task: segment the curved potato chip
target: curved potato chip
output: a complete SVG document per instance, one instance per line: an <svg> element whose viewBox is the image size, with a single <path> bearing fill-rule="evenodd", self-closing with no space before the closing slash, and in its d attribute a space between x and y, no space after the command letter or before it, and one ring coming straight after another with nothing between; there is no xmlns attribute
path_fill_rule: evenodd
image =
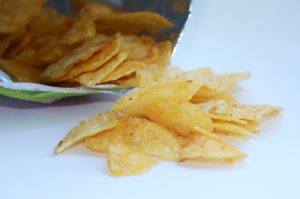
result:
<svg viewBox="0 0 300 199"><path fill-rule="evenodd" d="M190 159L194 160L198 160L219 161L234 162L246 156L244 153L242 153L235 148L219 140L212 139L204 136L197 136L197 137L189 141L184 140L185 143L188 143L183 148L180 155L181 159L184 160ZM180 136L179 139L181 139Z"/></svg>
<svg viewBox="0 0 300 199"><path fill-rule="evenodd" d="M184 136L190 136L197 133L208 137L218 139L218 137L210 132L213 130L213 124L209 116L195 105L188 102L175 102L166 102L156 103L150 104L144 107L144 113L149 119L162 125Z"/></svg>
<svg viewBox="0 0 300 199"><path fill-rule="evenodd" d="M142 87L149 86L154 83L162 79L162 77L164 74L165 70L162 68L154 64L146 64L148 65L144 65L141 67L136 71L136 75L138 82L139 87Z"/></svg>
<svg viewBox="0 0 300 199"><path fill-rule="evenodd" d="M42 71L40 69L14 61L8 61L0 59L0 68L4 70L4 71L15 79L20 82L27 82L40 83L40 75Z"/></svg>
<svg viewBox="0 0 300 199"><path fill-rule="evenodd" d="M106 5L97 3L88 2L88 3L84 5L85 6L81 8L79 14L80 18L85 18L93 20L97 20L102 18L107 17L115 13L116 13L112 8Z"/></svg>
<svg viewBox="0 0 300 199"><path fill-rule="evenodd" d="M168 67L170 63L170 59L172 54L173 48L173 46L171 42L170 41L166 41L164 42L158 43L157 45L159 52L159 54L157 58L153 64L155 64L164 69Z"/></svg>
<svg viewBox="0 0 300 199"><path fill-rule="evenodd" d="M101 49L89 58L75 65L74 66L70 72L63 78L64 80L69 79L76 77L81 74L90 72L94 71L99 68L108 61L114 56L118 54L120 47L120 40L118 37L115 39L110 43L102 49Z"/></svg>
<svg viewBox="0 0 300 199"><path fill-rule="evenodd" d="M238 125L226 122L214 122L214 131L215 131L226 134L230 135L234 135L238 136L247 137L253 136L256 132L255 130L251 130L238 126Z"/></svg>
<svg viewBox="0 0 300 199"><path fill-rule="evenodd" d="M166 101L181 102L188 102L201 86L201 85L191 82L184 80L171 80L169 81L159 82L147 87L142 88L124 97L117 101L115 105L114 104L113 109L129 115L143 115L143 108L148 104L157 103Z"/></svg>
<svg viewBox="0 0 300 199"><path fill-rule="evenodd" d="M95 52L99 51L102 47L107 45L107 43L108 37L107 37L103 35L97 35L96 37L83 43L81 46L74 50L74 52L70 55L64 57L57 62L47 67L45 71L42 73L42 77L44 80L52 82L61 81L64 77L72 68L75 64L85 60L92 56Z"/></svg>
<svg viewBox="0 0 300 199"><path fill-rule="evenodd" d="M232 122L240 124L248 124L248 122L247 121L236 118L229 116L220 115L216 115L208 113L207 113L212 120L215 121L221 121Z"/></svg>
<svg viewBox="0 0 300 199"><path fill-rule="evenodd" d="M121 117L118 126L114 128L92 137L86 139L85 143L88 148L95 151L107 152L110 145L119 144L124 144L136 147L143 151L144 153L168 160L178 160L179 150L180 152L180 146L176 138L175 134L171 131L161 126L146 119L141 118L125 117Z"/></svg>
<svg viewBox="0 0 300 199"><path fill-rule="evenodd" d="M209 101L222 100L223 100L230 104L236 104L238 103L236 99L233 97L229 95L224 93L222 93L215 95L211 96L210 94L210 96L198 95L196 93L195 97L194 95L191 101L193 103L201 103ZM206 92L202 90L202 91L199 92L201 93L206 93Z"/></svg>
<svg viewBox="0 0 300 199"><path fill-rule="evenodd" d="M216 101L211 101L204 103L203 103L197 105L203 110L209 113L217 115L223 115L233 117L239 119L250 121L258 121L262 119L262 117L281 111L282 109L278 107L274 107L266 105L252 105L232 104L228 104L226 101L222 100L218 100Z"/></svg>
<svg viewBox="0 0 300 199"><path fill-rule="evenodd" d="M105 82L117 80L121 78L129 75L133 73L138 69L144 65L144 63L139 61L124 61L124 62L120 64L117 68L103 79L103 82Z"/></svg>
<svg viewBox="0 0 300 199"><path fill-rule="evenodd" d="M112 128L118 125L118 114L115 112L109 111L111 112L105 112L92 118L87 121L82 121L79 125L75 127L67 134L63 140L59 142L59 143L55 149L55 153L60 153L83 140L88 137L95 135L101 132Z"/></svg>
<svg viewBox="0 0 300 199"><path fill-rule="evenodd" d="M111 34L121 32L119 33L128 34L135 34L143 32L155 32L164 29L173 27L173 24L161 15L151 12L134 12L130 13L125 13L112 15L105 17L102 18L96 21L97 31L97 32L104 33L109 33Z"/></svg>
<svg viewBox="0 0 300 199"><path fill-rule="evenodd" d="M138 85L138 81L136 77L135 73L132 74L117 80L115 83L119 85L131 87L137 87ZM112 83L114 83L113 81Z"/></svg>
<svg viewBox="0 0 300 199"><path fill-rule="evenodd" d="M103 82L104 78L108 75L122 63L127 57L129 53L127 52L122 52L118 54L106 63L98 68L98 69L92 72L85 73L76 78L82 85L89 86L93 86L102 82Z"/></svg>
<svg viewBox="0 0 300 199"><path fill-rule="evenodd" d="M76 20L72 27L65 33L63 37L61 42L64 43L68 44L72 44L84 41L92 38L95 37L96 33L96 28L94 23L92 19L89 19L81 18L77 20Z"/></svg>
<svg viewBox="0 0 300 199"><path fill-rule="evenodd" d="M138 149L130 147L125 145L117 144L118 145L113 145L109 146L107 157L108 159L108 167L112 175L116 176L131 175L144 173L152 168L157 162Z"/></svg>

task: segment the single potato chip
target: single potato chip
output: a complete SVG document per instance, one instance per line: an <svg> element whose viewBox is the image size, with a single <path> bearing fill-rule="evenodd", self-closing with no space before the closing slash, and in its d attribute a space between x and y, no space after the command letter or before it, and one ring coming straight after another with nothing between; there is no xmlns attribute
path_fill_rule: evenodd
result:
<svg viewBox="0 0 300 199"><path fill-rule="evenodd" d="M85 18L81 18L77 20L76 20L72 27L65 33L61 41L62 43L71 44L78 43L86 40L91 39L96 36L96 28L94 23L92 19Z"/></svg>
<svg viewBox="0 0 300 199"><path fill-rule="evenodd" d="M118 54L120 47L120 38L117 37L117 38L112 41L112 42L105 46L88 59L79 63L75 65L74 66L70 72L68 73L64 79L71 79L81 74L86 73L92 72L96 70L102 66L107 62L114 56ZM123 53L122 56L124 55Z"/></svg>
<svg viewBox="0 0 300 199"><path fill-rule="evenodd" d="M151 64L147 64L149 65L144 65L141 67L136 71L136 75L138 82L139 87L142 87L149 86L158 81L161 80L165 70L164 69L157 66L158 65Z"/></svg>
<svg viewBox="0 0 300 199"><path fill-rule="evenodd" d="M79 14L80 18L84 18L93 20L97 20L105 17L109 17L111 15L117 13L112 8L106 5L97 3L95 3L89 2L85 4L84 7L81 8Z"/></svg>
<svg viewBox="0 0 300 199"><path fill-rule="evenodd" d="M181 102L188 102L201 86L201 85L191 82L184 80L171 80L169 81L159 82L148 87L144 87L124 97L117 101L115 105L113 106L113 110L119 111L126 114L131 115L143 115L143 108L148 104L153 104L166 101Z"/></svg>
<svg viewBox="0 0 300 199"><path fill-rule="evenodd" d="M134 72L133 74L129 75L117 80L116 82L111 82L114 83L115 83L119 85L130 87L137 87L138 85L138 81Z"/></svg>
<svg viewBox="0 0 300 199"><path fill-rule="evenodd" d="M226 101L222 100L218 100L216 101L212 101L204 103L198 104L199 107L206 112L217 115L223 115L233 117L239 119L250 121L258 121L262 119L265 116L281 111L282 109L278 107L274 107L266 105L250 105L232 104L228 104Z"/></svg>
<svg viewBox="0 0 300 199"><path fill-rule="evenodd" d="M28 65L25 65L21 63L14 61L8 61L0 59L0 68L2 69L8 74L12 77L19 82L27 82L40 83L40 75L42 71L37 68L32 67Z"/></svg>
<svg viewBox="0 0 300 199"><path fill-rule="evenodd" d="M130 13L124 13L106 16L96 21L97 32L104 33L112 34L120 32L120 33L125 34L137 34L143 32L156 32L160 30L173 27L173 24L161 15L151 12L134 12Z"/></svg>
<svg viewBox="0 0 300 199"><path fill-rule="evenodd" d="M157 162L138 149L124 145L123 145L117 144L119 145L113 145L109 146L107 157L108 159L108 166L109 170L113 176L133 175L140 174L144 173L150 170Z"/></svg>
<svg viewBox="0 0 300 199"><path fill-rule="evenodd" d="M106 76L103 80L103 82L107 82L117 80L121 78L132 74L138 70L138 69L144 65L144 63L140 61L125 61L119 65L118 66L115 70Z"/></svg>
<svg viewBox="0 0 300 199"><path fill-rule="evenodd" d="M87 59L93 55L95 53L107 45L108 37L103 35L97 35L96 37L83 43L81 46L74 50L74 52L70 55L64 57L57 62L47 67L45 71L42 73L42 77L45 81L54 82L62 81L66 74L69 73L72 68L76 64Z"/></svg>
<svg viewBox="0 0 300 199"><path fill-rule="evenodd" d="M171 42L170 41L167 41L159 43L157 45L159 53L158 57L157 58L153 64L155 64L162 68L166 69L169 66L172 53L173 49L173 46Z"/></svg>
<svg viewBox="0 0 300 199"><path fill-rule="evenodd" d="M254 130L250 130L237 125L238 124L235 124L227 122L214 122L214 132L218 132L229 135L235 136L248 137L252 136L257 132Z"/></svg>
<svg viewBox="0 0 300 199"><path fill-rule="evenodd" d="M172 101L166 102L156 103L150 104L144 107L144 113L149 119L162 125L184 136L190 136L194 134L200 134L208 137L217 139L218 137L210 132L213 130L213 124L209 116L205 112L201 110L195 105L188 102L177 102Z"/></svg>
<svg viewBox="0 0 300 199"><path fill-rule="evenodd" d="M127 57L129 53L127 52L122 52L118 54L102 66L101 66L96 70L92 72L85 73L81 75L77 78L79 82L83 85L88 86L93 86L100 83L104 82L104 78L115 70Z"/></svg>
<svg viewBox="0 0 300 199"><path fill-rule="evenodd" d="M247 121L236 118L229 116L220 115L216 115L208 113L207 113L212 120L214 121L218 121L233 122L239 124L248 124L248 122Z"/></svg>
<svg viewBox="0 0 300 199"><path fill-rule="evenodd" d="M203 95L197 95L197 94L192 98L191 102L197 104L197 103L201 103L209 101L223 100L230 104L238 104L237 100L233 97L229 95L224 93L221 93L216 95L210 96L212 95L207 96ZM206 92L200 89L201 90L200 92L204 93Z"/></svg>
<svg viewBox="0 0 300 199"><path fill-rule="evenodd" d="M85 139L85 138L90 137L99 133L117 126L118 122L118 114L115 112L109 111L111 112L105 112L92 118L87 121L82 121L79 125L75 127L67 134L63 140L59 142L59 143L55 149L55 153L60 153Z"/></svg>
<svg viewBox="0 0 300 199"><path fill-rule="evenodd" d="M124 144L136 147L143 151L144 153L158 157L167 160L178 160L179 150L180 152L180 146L176 138L175 133L161 126L146 119L141 118L125 117L121 117L118 126L114 128L104 132L96 135L96 136L85 139L85 143L88 148L95 151L104 152L108 151L109 146L116 144Z"/></svg>
<svg viewBox="0 0 300 199"><path fill-rule="evenodd" d="M187 159L196 160L219 161L223 161L231 163L236 161L246 156L245 154L239 151L234 147L227 144L219 140L212 139L205 136L197 136L192 139L187 141L187 140L188 139L184 138L183 143L185 143L185 145L181 151L180 158L183 160L189 160ZM179 137L177 138L181 139L183 138Z"/></svg>

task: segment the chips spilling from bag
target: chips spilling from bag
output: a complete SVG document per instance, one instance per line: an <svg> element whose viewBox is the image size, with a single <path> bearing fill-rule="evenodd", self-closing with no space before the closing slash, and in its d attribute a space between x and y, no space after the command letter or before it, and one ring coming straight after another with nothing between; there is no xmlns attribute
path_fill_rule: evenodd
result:
<svg viewBox="0 0 300 199"><path fill-rule="evenodd" d="M206 68L188 72L183 72L175 68L170 68L166 75L159 79L150 81L147 75L139 77L143 82L148 82L144 86L117 101L112 108L113 112L107 112L95 117L103 120L98 122L97 128L92 128L97 120L93 119L81 123L70 132L56 148L57 153L61 152L80 141L85 143L86 147L94 151L107 154L109 171L115 176L139 174L146 172L157 163L156 159L180 162L188 160L195 161L205 161L223 163L232 163L244 158L246 154L222 140L220 134L244 138L248 138L258 133L256 127L263 118L280 111L280 107L248 105L239 104L237 100L227 92L239 82L249 76L249 73L241 74L215 75L211 70ZM109 123L105 116L113 113L114 117Z"/></svg>
<svg viewBox="0 0 300 199"><path fill-rule="evenodd" d="M149 35L156 35L159 31L173 27L172 23L164 17L154 12L123 12L101 4L81 1L81 7L74 11L74 16L64 16L48 5L42 0L4 0L1 2L0 15L0 68L13 77L15 81L26 82L31 82L64 87L66 85L75 87L82 86L92 86L100 84L115 84L135 87L147 82L133 81L133 79L139 80L141 75L153 73L151 78L158 79L164 72L169 63L173 47L171 41L157 41Z"/></svg>

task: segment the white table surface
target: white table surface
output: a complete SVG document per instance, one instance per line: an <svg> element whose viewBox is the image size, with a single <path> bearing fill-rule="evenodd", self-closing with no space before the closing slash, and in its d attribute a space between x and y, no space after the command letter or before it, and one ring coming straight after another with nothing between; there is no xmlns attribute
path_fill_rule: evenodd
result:
<svg viewBox="0 0 300 199"><path fill-rule="evenodd" d="M249 71L253 73L252 79L243 83L236 89L235 94L242 102L255 104L264 103L281 106L285 109L283 113L265 122L260 128L262 133L248 140L235 141L241 150L249 154L248 158L234 165L222 166L201 164L197 165L162 162L150 172L140 176L115 178L110 176L106 168L106 160L104 156L89 151L80 145L59 156L53 156L53 149L59 140L80 120L86 119L108 109L119 96L101 96L70 98L48 105L44 105L19 101L0 96L0 199L57 199L102 198L190 198L250 199L283 198L296 199L300 198L300 107L299 87L300 59L300 4L298 0L256 0L248 1L194 0L193 15L186 28L184 36L172 61L174 65L178 65L190 69L202 66L211 66L218 72Z"/></svg>

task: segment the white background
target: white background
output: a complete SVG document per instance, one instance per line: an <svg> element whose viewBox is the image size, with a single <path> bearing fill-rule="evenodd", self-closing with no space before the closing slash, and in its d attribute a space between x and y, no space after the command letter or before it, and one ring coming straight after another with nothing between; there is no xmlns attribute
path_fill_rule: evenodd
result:
<svg viewBox="0 0 300 199"><path fill-rule="evenodd" d="M188 69L204 66L212 66L216 72L252 71L252 79L241 84L234 93L242 102L255 104L264 103L281 106L285 109L282 114L267 121L260 128L262 133L248 140L233 141L241 150L249 154L248 158L234 165L227 166L202 164L198 165L162 162L150 172L140 176L115 178L110 176L106 168L106 161L104 156L89 151L82 146L78 146L59 156L53 156L53 149L59 140L80 120L86 119L108 109L119 96L106 96L69 98L49 105L43 105L27 102L22 102L4 97L0 97L0 199L22 199L111 198L190 198L254 199L278 198L300 199L300 116L299 99L300 47L300 4L298 0L226 0L195 0L193 14L188 24L172 63Z"/></svg>

